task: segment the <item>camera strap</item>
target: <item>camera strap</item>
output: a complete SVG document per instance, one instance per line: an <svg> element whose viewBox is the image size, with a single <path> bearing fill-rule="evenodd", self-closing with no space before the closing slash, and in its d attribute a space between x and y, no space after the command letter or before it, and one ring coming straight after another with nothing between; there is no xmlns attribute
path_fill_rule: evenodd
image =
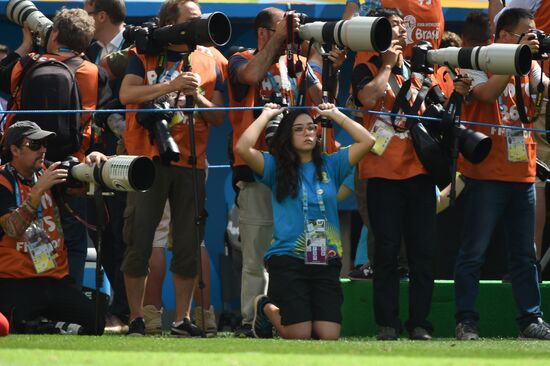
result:
<svg viewBox="0 0 550 366"><path fill-rule="evenodd" d="M530 121L525 110L525 105L523 95L522 93L521 78L515 75L515 89L517 108L520 120L525 124L534 123L539 116L542 108L544 93L544 86L542 81L543 73L541 69L541 79L537 86L537 92L535 102L535 107L533 115Z"/></svg>
<svg viewBox="0 0 550 366"><path fill-rule="evenodd" d="M412 115L413 114L417 114L429 91L432 84L430 77L425 77L422 82L422 85L416 96L415 101L411 107L406 97L410 90L412 79L409 79L404 82L396 97L391 113L398 113L401 109L406 114ZM396 116L392 116L391 119L393 128L397 131L403 131L409 129L411 125L415 120L408 118L404 129L395 124Z"/></svg>

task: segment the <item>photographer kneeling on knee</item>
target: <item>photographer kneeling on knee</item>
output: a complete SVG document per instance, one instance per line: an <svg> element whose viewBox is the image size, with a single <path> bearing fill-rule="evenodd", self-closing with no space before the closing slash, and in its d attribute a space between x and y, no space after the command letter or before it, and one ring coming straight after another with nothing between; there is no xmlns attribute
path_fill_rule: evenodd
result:
<svg viewBox="0 0 550 366"><path fill-rule="evenodd" d="M14 332L23 333L35 332L93 334L102 335L104 326L103 316L99 317L98 330L95 329L95 305L74 284L69 276L67 254L60 222L59 210L52 192L53 187L65 182L68 175L67 170L59 168L61 162L54 162L46 168L45 157L48 140L55 136L55 133L43 130L35 123L30 121L19 121L10 126L3 141L2 147L3 161L9 161L0 167L0 294L0 311L8 317ZM107 158L101 153L93 152L86 157L86 163L99 163ZM42 317L47 318L49 322L35 321Z"/></svg>
<svg viewBox="0 0 550 366"><path fill-rule="evenodd" d="M269 276L268 296L260 295L256 298L253 332L257 338L271 338L274 325L281 337L289 339L338 339L340 332L341 314L340 310L343 300L339 279L342 250L339 231L336 196L339 187L354 165L370 150L374 143L373 137L361 126L340 112L331 104L321 104L318 109L321 115L335 121L356 141L353 145L334 154L322 154L320 145L317 140L317 128L312 118L304 111L294 111L284 115L271 142L270 153L261 152L253 147L269 121L285 110L275 104L267 103L261 114L242 135L236 146L236 150L255 174L255 179L272 189L272 197L274 230L271 245L264 257Z"/></svg>

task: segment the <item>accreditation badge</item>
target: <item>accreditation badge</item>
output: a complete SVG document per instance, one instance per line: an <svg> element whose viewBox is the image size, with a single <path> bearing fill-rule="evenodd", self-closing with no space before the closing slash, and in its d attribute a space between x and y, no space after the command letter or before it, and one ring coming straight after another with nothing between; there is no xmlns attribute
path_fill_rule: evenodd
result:
<svg viewBox="0 0 550 366"><path fill-rule="evenodd" d="M46 232L34 221L26 230L24 235L27 251L33 263L36 273L40 274L56 268L54 249Z"/></svg>
<svg viewBox="0 0 550 366"><path fill-rule="evenodd" d="M523 133L523 131L519 131L507 130L506 136L507 144L508 160L511 162L528 162L528 157L527 150Z"/></svg>
<svg viewBox="0 0 550 366"><path fill-rule="evenodd" d="M305 264L318 265L325 265L328 263L327 248L326 220L322 219L314 219L312 220L306 220L306 241L305 260Z"/></svg>
<svg viewBox="0 0 550 366"><path fill-rule="evenodd" d="M395 134L395 132L392 126L380 119L377 119L372 129L372 133L375 139L375 144L370 151L377 155L382 156L389 144L391 140Z"/></svg>

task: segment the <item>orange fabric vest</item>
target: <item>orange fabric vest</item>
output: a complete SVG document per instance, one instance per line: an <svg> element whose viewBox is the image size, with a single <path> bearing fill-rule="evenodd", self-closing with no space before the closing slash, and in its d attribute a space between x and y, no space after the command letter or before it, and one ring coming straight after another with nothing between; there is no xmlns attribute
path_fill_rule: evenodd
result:
<svg viewBox="0 0 550 366"><path fill-rule="evenodd" d="M550 1L544 0L540 2L540 7L536 10L535 17L535 22L538 29L543 30L546 34L550 34Z"/></svg>
<svg viewBox="0 0 550 366"><path fill-rule="evenodd" d="M64 245L64 241L59 213L54 199L50 190L42 196L41 204L42 206L42 217L41 224L51 240L57 256L55 259L57 266L53 269L43 273L37 274L30 256L26 251L26 246L24 241L11 238L5 234L1 237L0 244L0 278L23 279L41 277L50 277L59 279L68 275L67 249ZM7 188L11 192L15 194L15 191L11 181L6 178L3 174L0 174L0 184ZM22 187L21 198L21 202L27 199L31 187L24 185L19 185ZM5 170L5 164L0 169L3 173ZM8 296L8 294L4 294L1 296Z"/></svg>
<svg viewBox="0 0 550 366"><path fill-rule="evenodd" d="M465 125L465 127L484 133L492 139L492 148L486 159L478 164L473 164L461 157L459 161L459 169L465 176L473 179L531 183L535 182L536 168L536 146L532 132L524 131L524 137L528 158L528 162L512 162L508 161L507 130L496 127L500 125L511 125L524 127L519 118L515 97L515 90L514 77L511 78L501 97L502 103L499 109L499 101L489 104L475 100L463 104L461 120L466 121L489 123L495 125L495 127ZM532 116L533 104L529 95L529 76L521 76L522 93L528 116ZM530 123L527 127L534 127Z"/></svg>
<svg viewBox="0 0 550 366"><path fill-rule="evenodd" d="M270 97L274 91L267 75L257 86L249 86L246 96L242 100L238 101L235 99L233 87L231 82L229 82L229 97L230 107L252 107L261 105L256 101L259 94L265 97ZM242 158L235 152L235 147L240 137L244 132L252 123L255 119L253 110L229 110L229 116L233 129L233 149L235 160L234 166L242 166L246 164ZM289 104L294 105L294 93L292 89L286 90L281 90L280 74L278 64L273 64L269 70L272 74L274 79L277 83L282 93L286 94ZM263 151L268 151L268 147L265 141L265 130L259 138L255 146L256 149ZM254 56L254 50L248 50L234 54L249 60ZM296 79L296 85L298 88L298 83L301 78L299 73ZM305 65L305 58L301 57L302 64Z"/></svg>
<svg viewBox="0 0 550 366"><path fill-rule="evenodd" d="M95 110L97 106L99 81L98 73L98 69L96 65L86 60L84 60L76 71L75 76L77 80L80 93L82 109L87 110ZM81 117L81 124L84 126L81 147L79 151L73 155L83 162L86 150L90 147L91 125L91 121L92 113L83 113ZM22 75L23 65L19 61L14 67L11 74L11 92L13 95ZM51 54L46 54L41 57L57 59L56 60L62 61L68 57L62 56ZM20 105L21 99L21 90L18 90L14 97L16 106ZM6 130L12 123L14 115L7 116L7 123L4 129Z"/></svg>
<svg viewBox="0 0 550 366"><path fill-rule="evenodd" d="M124 135L125 145L129 154L134 155L143 155L152 158L159 155L158 146L155 140L152 145L149 138L149 131L137 122L135 112L126 112L126 130ZM207 99L212 100L217 77L216 70L217 61L209 48L198 46L196 50L190 54L191 70L201 76L201 88L204 92L203 94ZM172 166L191 167L188 160L190 155L189 128L186 115L183 120L170 128L171 134L180 149L180 159L176 162L171 162ZM206 152L209 130L207 122L203 120L198 112L194 116L197 165L198 169L205 169ZM143 79L143 85L152 85L157 83L156 71L159 60L159 55L140 55L134 48L130 50L130 54L136 54L143 64L146 75ZM144 106L140 104L127 104L126 109L138 109ZM179 63L173 76L174 78L181 72L182 64ZM173 66L174 62L168 61L165 67L168 71Z"/></svg>
<svg viewBox="0 0 550 366"><path fill-rule="evenodd" d="M408 130L404 132L396 132L381 156L370 151L359 163L359 179L380 178L399 180L407 179L418 175L427 173L417 156ZM386 92L384 97L380 99L372 110L390 112L395 102L396 96L388 83L386 87ZM359 63L363 63L368 66L374 78L378 73L378 69L373 63L369 62L370 58L370 53L358 53L357 56ZM375 122L382 117L369 113L363 113L363 119L364 127L372 132ZM412 105L417 92L422 85L422 81L414 76L410 76L414 79L411 86L411 94L409 102ZM399 87L403 84L404 80L403 76L399 75L395 75ZM424 106L422 105L419 115L423 112ZM434 79L432 85L438 84Z"/></svg>

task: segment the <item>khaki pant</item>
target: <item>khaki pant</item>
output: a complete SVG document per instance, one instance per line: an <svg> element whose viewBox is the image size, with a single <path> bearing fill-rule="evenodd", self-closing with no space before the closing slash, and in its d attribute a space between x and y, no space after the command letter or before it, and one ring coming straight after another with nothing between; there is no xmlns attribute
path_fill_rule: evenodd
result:
<svg viewBox="0 0 550 366"><path fill-rule="evenodd" d="M239 226L242 248L243 263L242 270L241 301L241 311L243 318L243 324L252 324L254 315L254 300L257 295L266 293L267 289L268 276L264 267L263 256L271 243L273 231L273 221L270 189L261 183L239 181L238 185L240 189L238 203L240 209Z"/></svg>

